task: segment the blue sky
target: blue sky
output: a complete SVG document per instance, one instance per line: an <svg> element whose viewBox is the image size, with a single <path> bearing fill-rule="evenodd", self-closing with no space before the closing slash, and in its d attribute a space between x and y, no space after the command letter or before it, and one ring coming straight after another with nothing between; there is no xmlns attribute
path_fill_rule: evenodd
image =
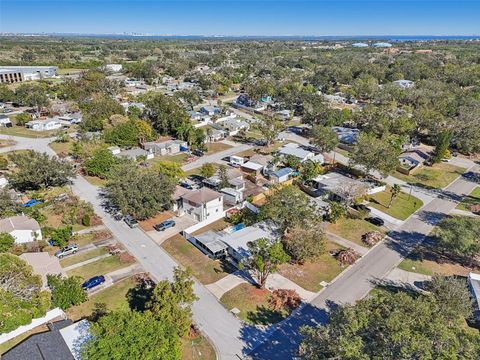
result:
<svg viewBox="0 0 480 360"><path fill-rule="evenodd" d="M208 1L198 0L194 1L132 0L115 1L111 0L38 0L34 1L14 0L0 0L0 32L39 32L83 33L98 34L131 32L167 35L375 35L480 35L480 0L380 0L374 1L312 0L308 1L280 0L226 0Z"/></svg>

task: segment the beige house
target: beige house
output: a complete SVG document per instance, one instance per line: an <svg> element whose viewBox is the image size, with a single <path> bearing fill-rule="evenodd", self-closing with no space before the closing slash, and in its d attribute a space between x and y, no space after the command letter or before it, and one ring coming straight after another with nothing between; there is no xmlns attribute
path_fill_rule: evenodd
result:
<svg viewBox="0 0 480 360"><path fill-rule="evenodd" d="M38 252L34 253L24 253L21 255L19 257L27 262L33 269L34 273L41 276L44 288L47 286L47 275L59 275L66 276L66 275L61 266L58 258L49 254L45 252Z"/></svg>
<svg viewBox="0 0 480 360"><path fill-rule="evenodd" d="M19 244L24 243L32 242L38 240L42 240L42 235L41 231L40 226L37 221L24 215L20 215L2 219L0 221L0 232L7 233L11 235L15 238L15 243Z"/></svg>

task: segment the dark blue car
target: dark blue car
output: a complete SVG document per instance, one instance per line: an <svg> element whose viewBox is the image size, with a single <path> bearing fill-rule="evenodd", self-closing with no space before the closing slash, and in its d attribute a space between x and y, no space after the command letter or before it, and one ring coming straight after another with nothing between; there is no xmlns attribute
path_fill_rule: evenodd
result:
<svg viewBox="0 0 480 360"><path fill-rule="evenodd" d="M42 201L36 199L32 199L30 200L20 206L24 208L35 206L33 205L36 205L42 203Z"/></svg>
<svg viewBox="0 0 480 360"><path fill-rule="evenodd" d="M105 282L105 278L102 274L101 276L95 276L86 281L82 284L82 288L87 289L91 289Z"/></svg>

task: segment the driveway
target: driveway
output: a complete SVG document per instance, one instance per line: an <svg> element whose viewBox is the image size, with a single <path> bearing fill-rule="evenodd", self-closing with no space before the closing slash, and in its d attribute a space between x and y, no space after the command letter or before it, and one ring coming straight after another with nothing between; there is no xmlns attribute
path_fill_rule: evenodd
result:
<svg viewBox="0 0 480 360"><path fill-rule="evenodd" d="M173 217L172 220L174 220L176 224L174 227L161 231L151 230L145 232L150 237L159 245L160 245L167 239L177 234L193 225L197 223L195 220L186 215L180 217Z"/></svg>
<svg viewBox="0 0 480 360"><path fill-rule="evenodd" d="M225 157L228 157L247 150L248 150L254 147L248 144L238 144L231 148L209 155L205 155L190 163L186 164L182 166L182 170L186 171L194 169L202 166L207 163L214 163L219 161Z"/></svg>

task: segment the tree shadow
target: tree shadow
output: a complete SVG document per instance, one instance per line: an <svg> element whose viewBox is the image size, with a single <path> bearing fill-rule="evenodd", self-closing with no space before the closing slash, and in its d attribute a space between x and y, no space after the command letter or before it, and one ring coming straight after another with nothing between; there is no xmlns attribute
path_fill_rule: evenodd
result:
<svg viewBox="0 0 480 360"><path fill-rule="evenodd" d="M413 231L390 231L389 236L385 241L385 245L398 253L403 257L407 257L416 247L420 243L425 239L426 235L422 233Z"/></svg>
<svg viewBox="0 0 480 360"><path fill-rule="evenodd" d="M130 309L137 311L144 311L147 309L147 305L151 299L153 295L154 287L154 282L149 279L145 279L138 282L134 288L130 288L127 293L126 296Z"/></svg>
<svg viewBox="0 0 480 360"><path fill-rule="evenodd" d="M422 221L428 224L435 226L444 218L447 216L443 213L430 211L422 210L417 212L417 217Z"/></svg>
<svg viewBox="0 0 480 360"><path fill-rule="evenodd" d="M275 311L271 309L266 306L262 305L257 307L256 311L251 311L247 313L247 319L253 323L266 326L277 323L285 318L286 314L282 314L281 312Z"/></svg>
<svg viewBox="0 0 480 360"><path fill-rule="evenodd" d="M418 287L416 284L414 285L405 282L389 280L389 279L374 278L369 281L376 287L382 290L387 290L388 292L397 293L404 292L413 297L417 297L423 293L423 282L418 282Z"/></svg>
<svg viewBox="0 0 480 360"><path fill-rule="evenodd" d="M328 312L336 306L336 304L329 302L325 308L319 308L311 304L306 304L293 312L289 317L279 324L270 327L263 330L251 325L245 325L241 330L241 336L246 345L244 351L244 355L248 355L251 359L259 360L282 359L292 359L299 355L298 350L302 340L302 336L299 330L304 326L316 326L326 324L328 320Z"/></svg>

